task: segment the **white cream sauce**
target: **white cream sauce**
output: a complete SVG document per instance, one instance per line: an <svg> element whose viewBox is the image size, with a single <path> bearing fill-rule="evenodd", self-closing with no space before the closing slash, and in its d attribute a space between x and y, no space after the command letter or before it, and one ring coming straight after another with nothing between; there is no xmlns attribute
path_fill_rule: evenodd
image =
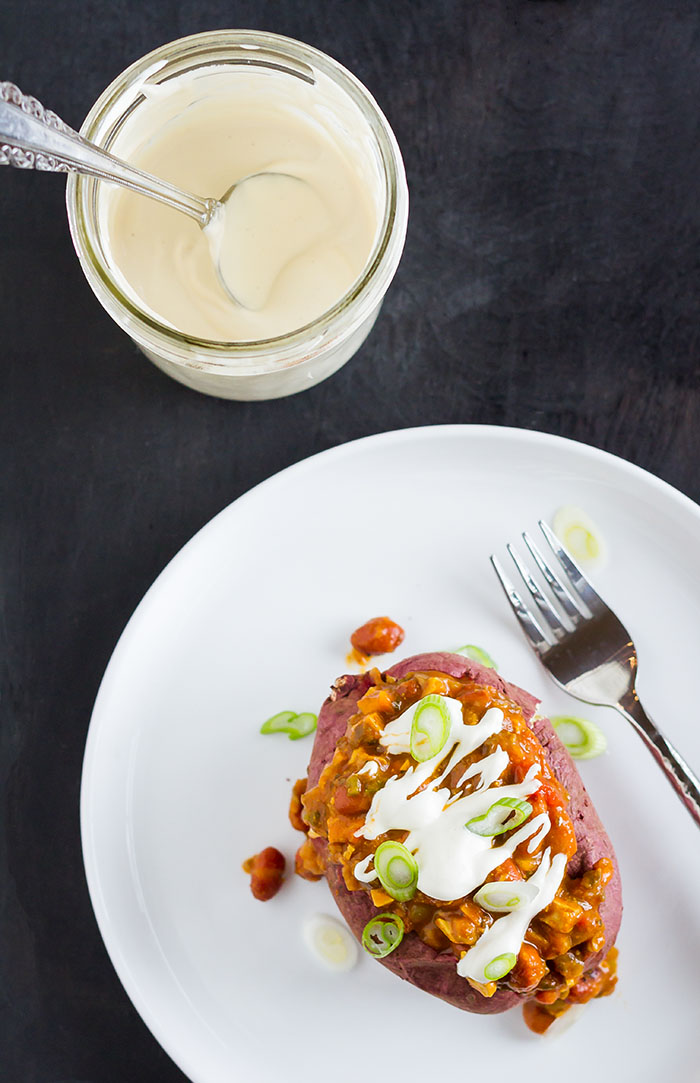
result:
<svg viewBox="0 0 700 1083"><path fill-rule="evenodd" d="M378 166L370 150L367 124L330 81L311 84L282 72L211 67L144 88L145 99L126 119L111 149L138 167L201 196L221 198L233 184L260 172L274 176L248 179L235 191L224 213L205 232L188 216L127 190L103 186L101 198L108 242L122 289L156 318L187 335L222 341L250 341L288 333L319 317L348 291L365 267L377 236L382 195ZM220 255L223 277L242 304L233 303L218 279L212 252Z"/></svg>
<svg viewBox="0 0 700 1083"><path fill-rule="evenodd" d="M469 978L483 984L489 981L483 970L493 960L504 954L518 955L528 927L533 918L552 901L561 882L567 862L566 855L559 853L552 860L549 847L543 853L541 863L533 875L526 882L539 890L531 903L525 903L515 910L497 919L481 936L475 945L469 949L457 964L457 971L462 977Z"/></svg>
<svg viewBox="0 0 700 1083"><path fill-rule="evenodd" d="M409 831L404 843L418 863L418 889L437 901L450 901L470 894L484 883L489 874L513 854L517 846L529 839L528 852L533 852L544 840L552 825L545 812L528 820L506 840L475 834L466 827L467 821L487 813L496 801L509 797L523 800L541 787L538 765L534 764L520 784L498 784L509 763L507 752L500 748L470 765L460 778L455 795L442 783L456 765L504 727L504 716L499 708L489 708L476 725L464 724L461 703L450 697L442 697L450 716L450 730L444 747L431 759L410 768L401 776L392 776L374 796L364 824L356 834L371 840L393 830ZM459 962L458 973L480 982L488 982L482 970L497 956L509 952L517 955L531 919L552 901L566 868L566 855L558 854L552 859L547 848L536 872L527 882L538 889L535 898L525 906L497 920ZM410 753L411 726L419 701L386 726L379 743L391 754ZM363 883L377 881L370 855L355 867L354 876ZM479 778L475 790L463 796L458 792L467 781Z"/></svg>

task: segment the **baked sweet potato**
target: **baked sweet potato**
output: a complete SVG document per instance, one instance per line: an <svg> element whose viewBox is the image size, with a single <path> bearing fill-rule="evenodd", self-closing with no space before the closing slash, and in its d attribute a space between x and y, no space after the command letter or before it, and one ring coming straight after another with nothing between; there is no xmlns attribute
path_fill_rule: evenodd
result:
<svg viewBox="0 0 700 1083"><path fill-rule="evenodd" d="M387 669L387 676L401 678L413 673L435 672L469 680L495 689L521 708L525 720L540 742L549 765L569 795L568 813L574 826L577 848L567 867L567 875L578 878L604 857L612 862L613 871L598 911L604 923L604 945L585 960L585 974L597 967L615 941L622 914L621 885L614 851L571 758L547 719L536 716L537 700L527 692L505 681L494 671L464 657L448 653L430 653L408 658ZM437 951L411 931L393 952L381 960L386 967L414 985L462 1009L479 1013L499 1013L530 997L501 985L492 996L484 996L457 973L455 954L451 951ZM333 758L337 742L345 733L348 722L356 713L358 702L373 682L368 674L343 676L338 679L320 711L317 731L308 770L308 789L315 787L324 768ZM326 861L328 853L326 838L313 838L313 845L326 864L326 877L337 904L355 935L360 939L365 925L378 911L367 890L348 890L340 865Z"/></svg>

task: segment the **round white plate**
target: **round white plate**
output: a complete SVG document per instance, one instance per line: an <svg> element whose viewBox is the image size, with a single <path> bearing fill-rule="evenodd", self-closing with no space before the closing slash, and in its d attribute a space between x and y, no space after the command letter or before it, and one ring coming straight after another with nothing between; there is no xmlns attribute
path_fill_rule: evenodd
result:
<svg viewBox="0 0 700 1083"><path fill-rule="evenodd" d="M310 884L291 875L276 898L264 905L253 900L240 862L266 845L277 845L291 861L301 837L286 822L290 785L304 772L312 742L258 734L260 723L279 709L317 710L334 678L345 671L349 632L370 617L386 613L407 629L400 655L475 643L491 652L506 677L540 695L549 714L583 709L556 688L528 650L487 559L565 503L579 505L598 523L608 545L608 561L595 583L632 632L640 655L640 692L647 708L692 764L700 765L700 729L694 685L700 636L700 507L649 474L605 453L549 435L492 427L450 426L393 432L341 446L285 470L226 508L179 553L147 593L115 648L94 708L85 755L81 810L85 866L97 921L118 975L148 1027L195 1083L306 1081L310 1075L340 1083L370 1079L495 1078L503 1070L520 1083L552 1078L564 1066L567 1083L590 1083L591 1078L654 1083L696 1078L700 1040L700 835L634 732L610 709L589 710L609 736L609 753L582 766L582 774L620 856L626 910L620 936L620 982L614 996L591 1003L573 1028L542 1040L527 1032L518 1010L494 1018L465 1014L403 983L365 955L349 974L324 971L302 943L305 916L336 911L325 883Z"/></svg>

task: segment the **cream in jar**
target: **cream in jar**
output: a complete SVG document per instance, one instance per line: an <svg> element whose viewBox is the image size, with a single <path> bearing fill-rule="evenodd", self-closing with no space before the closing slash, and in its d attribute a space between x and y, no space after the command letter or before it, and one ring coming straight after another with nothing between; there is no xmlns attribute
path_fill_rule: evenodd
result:
<svg viewBox="0 0 700 1083"><path fill-rule="evenodd" d="M270 70L249 70L243 65L235 70L212 67L142 88L145 100L127 117L111 149L134 165L201 196L219 198L235 183L254 174L283 174L282 178L257 178L241 185L228 207L221 262L227 283L242 303L234 303L219 281L209 237L188 216L140 195L116 187L104 193L101 215L120 289L153 318L190 337L227 342L257 341L290 333L319 317L347 294L366 268L378 235L383 194L374 157L367 152L357 120L336 90Z"/></svg>

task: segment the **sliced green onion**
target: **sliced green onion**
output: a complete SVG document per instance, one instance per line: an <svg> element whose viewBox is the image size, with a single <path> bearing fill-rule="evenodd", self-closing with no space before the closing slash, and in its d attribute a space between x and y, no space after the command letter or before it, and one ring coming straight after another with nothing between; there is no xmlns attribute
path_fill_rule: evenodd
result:
<svg viewBox="0 0 700 1083"><path fill-rule="evenodd" d="M402 941L404 933L404 924L400 916L390 913L383 913L372 918L365 926L362 935L362 945L368 953L376 958L384 958L396 949Z"/></svg>
<svg viewBox="0 0 700 1083"><path fill-rule="evenodd" d="M474 896L474 901L485 910L496 913L508 913L519 909L533 901L538 893L538 889L526 881L495 881L485 884Z"/></svg>
<svg viewBox="0 0 700 1083"><path fill-rule="evenodd" d="M517 961L516 955L512 953L505 953L496 957L484 967L484 973L487 979L491 981L495 981L505 976L515 965Z"/></svg>
<svg viewBox="0 0 700 1083"><path fill-rule="evenodd" d="M451 727L451 722L449 710L442 695L430 694L418 702L412 721L410 744L411 753L415 759L421 762L427 761L439 753L447 741Z"/></svg>
<svg viewBox="0 0 700 1083"><path fill-rule="evenodd" d="M482 836L494 836L520 826L532 814L532 805L527 801L514 798L502 798L489 808L488 812L467 822L466 827L475 834Z"/></svg>
<svg viewBox="0 0 700 1083"><path fill-rule="evenodd" d="M315 731L317 723L317 717L314 713L308 712L297 714L290 724L289 735L291 740L296 740L308 735Z"/></svg>
<svg viewBox="0 0 700 1083"><path fill-rule="evenodd" d="M569 505L561 507L553 514L552 525L554 532L577 562L588 566L603 562L606 554L604 542L597 527L586 513L578 507Z"/></svg>
<svg viewBox="0 0 700 1083"><path fill-rule="evenodd" d="M260 732L264 734L283 732L288 732L287 728L289 723L297 716L294 711L282 711L269 718L261 727Z"/></svg>
<svg viewBox="0 0 700 1083"><path fill-rule="evenodd" d="M415 895L418 877L418 865L416 859L404 845L394 841L387 841L379 845L374 855L374 865L375 871L386 892L398 901L407 901Z"/></svg>
<svg viewBox="0 0 700 1083"><path fill-rule="evenodd" d="M260 728L260 734L286 733L291 740L298 740L316 730L317 716L309 712L298 714L291 711L282 711L271 717Z"/></svg>
<svg viewBox="0 0 700 1083"><path fill-rule="evenodd" d="M463 646L452 652L464 656L481 664L488 668L497 669L497 664L489 653L480 647L471 644Z"/></svg>
<svg viewBox="0 0 700 1083"><path fill-rule="evenodd" d="M361 794L362 790L362 782L358 774L354 774L349 776L345 784L348 795L353 796L357 796Z"/></svg>
<svg viewBox="0 0 700 1083"><path fill-rule="evenodd" d="M597 725L583 718L562 715L552 717L550 721L560 739L573 758L588 759L594 758L604 752L607 747L607 740L604 734Z"/></svg>
<svg viewBox="0 0 700 1083"><path fill-rule="evenodd" d="M341 972L350 970L357 963L358 953L357 942L346 926L334 918L317 913L306 920L303 927L303 937L307 946L319 961L331 970Z"/></svg>

